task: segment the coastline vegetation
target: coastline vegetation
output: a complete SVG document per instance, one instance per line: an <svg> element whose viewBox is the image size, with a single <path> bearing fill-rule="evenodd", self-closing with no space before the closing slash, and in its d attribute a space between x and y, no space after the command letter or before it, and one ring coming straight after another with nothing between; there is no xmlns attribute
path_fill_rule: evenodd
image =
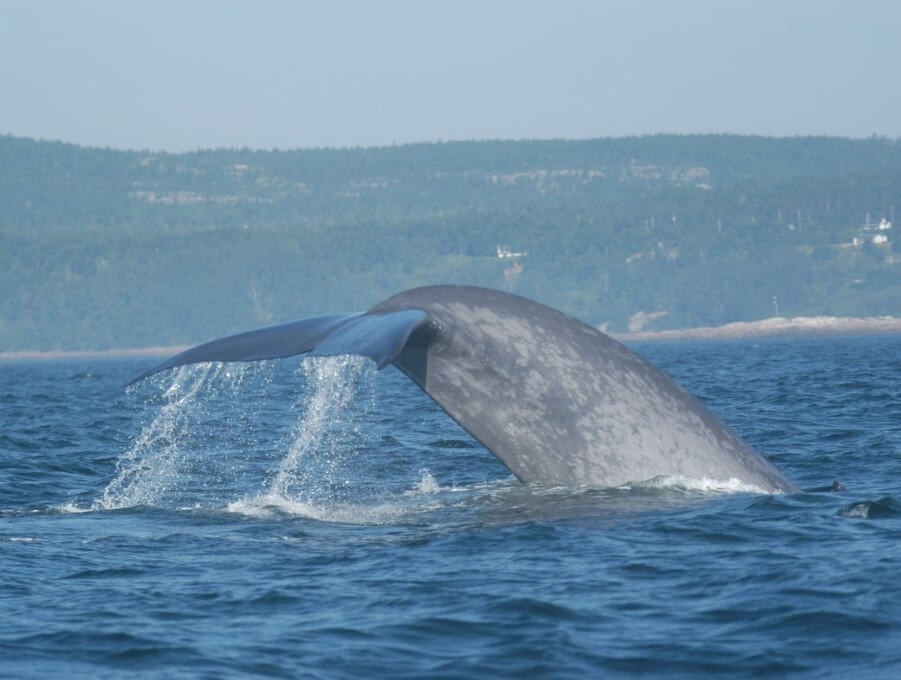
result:
<svg viewBox="0 0 901 680"><path fill-rule="evenodd" d="M404 288L433 283L462 283L510 289L615 332L707 327L779 316L901 316L901 252L894 208L901 205L901 142L889 139L773 138L720 135L662 136L574 141L497 141L437 143L368 149L272 151L225 149L177 154L90 148L0 135L0 351L80 350L188 344L240 330L321 313L363 309Z"/></svg>

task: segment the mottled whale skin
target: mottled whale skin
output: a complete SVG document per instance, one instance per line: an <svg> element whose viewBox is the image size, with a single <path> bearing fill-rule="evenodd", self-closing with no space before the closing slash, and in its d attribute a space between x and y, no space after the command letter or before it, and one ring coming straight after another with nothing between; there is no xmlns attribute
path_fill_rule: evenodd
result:
<svg viewBox="0 0 901 680"><path fill-rule="evenodd" d="M576 487L609 487L666 476L739 481L767 492L794 492L798 489L703 405L670 378L613 339L585 323L529 299L496 290L467 286L438 285L404 291L362 313L317 317L216 340L187 351L142 373L134 382L166 368L203 361L245 361L301 354L322 355L360 354L370 357L381 368L392 362L464 428L494 454L524 483Z"/></svg>

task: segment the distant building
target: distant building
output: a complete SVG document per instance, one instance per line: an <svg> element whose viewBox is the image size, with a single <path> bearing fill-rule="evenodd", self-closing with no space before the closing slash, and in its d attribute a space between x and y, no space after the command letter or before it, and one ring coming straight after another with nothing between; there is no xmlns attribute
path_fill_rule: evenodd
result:
<svg viewBox="0 0 901 680"><path fill-rule="evenodd" d="M516 252L511 250L509 246L496 245L497 253L497 257L500 259L512 259L523 258L527 256L527 252Z"/></svg>
<svg viewBox="0 0 901 680"><path fill-rule="evenodd" d="M878 224L874 224L870 222L870 216L868 212L866 218L864 225L858 231L858 236L852 237L851 245L859 247L868 241L875 245L884 245L890 241L886 232L892 229L892 221L882 218Z"/></svg>

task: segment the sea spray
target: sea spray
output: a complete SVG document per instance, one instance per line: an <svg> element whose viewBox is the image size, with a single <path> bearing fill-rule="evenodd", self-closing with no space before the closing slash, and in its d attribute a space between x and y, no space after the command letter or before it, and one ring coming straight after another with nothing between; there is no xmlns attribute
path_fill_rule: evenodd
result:
<svg viewBox="0 0 901 680"><path fill-rule="evenodd" d="M267 494L268 498L289 500L330 499L343 495L342 488L350 485L347 467L348 457L352 455L353 441L363 434L349 407L357 394L361 376L372 365L365 358L354 356L306 358L300 368L310 389L309 394L303 396L302 414L290 438L287 451L271 481Z"/></svg>
<svg viewBox="0 0 901 680"><path fill-rule="evenodd" d="M360 472L355 456L368 440L372 414L358 412L372 410L375 368L363 356L305 358L290 379L273 384L273 362L246 364L205 364L180 367L162 395L152 397L148 403L159 402L156 414L117 462L115 476L92 505L92 509L117 509L143 505L171 507L228 506L243 495L242 504L281 506L311 502L327 505L359 495L372 480ZM245 442L241 448L233 446L236 439Z"/></svg>
<svg viewBox="0 0 901 680"><path fill-rule="evenodd" d="M379 446L373 430L375 401L375 367L366 358L355 356L305 358L298 370L297 381L306 387L298 396L295 406L298 420L281 448L285 452L261 493L227 504L228 511L256 517L269 517L275 514L309 517L320 521L359 524L379 524L396 521L411 510L409 501L397 497L385 488L382 476L373 469L384 463L379 456L375 462L368 453Z"/></svg>
<svg viewBox="0 0 901 680"><path fill-rule="evenodd" d="M96 511L143 506L174 508L221 508L251 516L281 514L305 516L328 521L359 523L383 523L410 512L421 511L435 502L441 488L428 470L413 466L408 445L396 442L398 456L386 448L383 426L392 427L395 419L379 417L376 368L367 358L354 356L304 358L299 365L283 362L205 364L182 367L172 374L164 391L151 394L145 405L154 412L117 463L114 477L90 507ZM370 452L381 448L383 455L371 456Z"/></svg>
<svg viewBox="0 0 901 680"><path fill-rule="evenodd" d="M197 402L198 394L209 378L221 369L221 364L202 364L198 366L186 366L179 368L171 384L163 395L164 404L155 418L145 426L128 451L122 455L117 463L117 474L94 503L94 508L104 510L154 504L178 481L182 455L182 444L190 424L188 415Z"/></svg>

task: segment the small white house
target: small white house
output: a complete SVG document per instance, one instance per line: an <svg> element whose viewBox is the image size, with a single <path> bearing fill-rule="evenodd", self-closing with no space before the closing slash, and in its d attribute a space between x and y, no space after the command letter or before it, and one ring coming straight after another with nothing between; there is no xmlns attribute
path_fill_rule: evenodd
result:
<svg viewBox="0 0 901 680"><path fill-rule="evenodd" d="M497 257L500 259L510 259L523 258L527 256L527 252L519 252L513 251L509 246L496 245L497 253Z"/></svg>

